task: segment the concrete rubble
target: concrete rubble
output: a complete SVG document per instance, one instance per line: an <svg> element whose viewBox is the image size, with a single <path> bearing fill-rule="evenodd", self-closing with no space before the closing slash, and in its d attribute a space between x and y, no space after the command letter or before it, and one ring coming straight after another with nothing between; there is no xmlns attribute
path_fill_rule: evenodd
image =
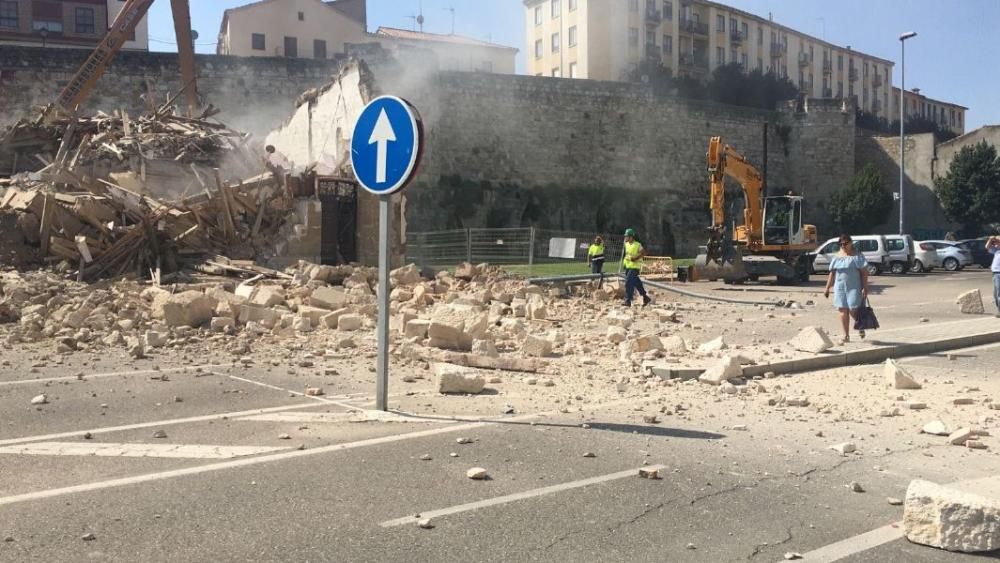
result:
<svg viewBox="0 0 1000 563"><path fill-rule="evenodd" d="M907 539L915 543L941 548L950 551L974 553L1000 550L1000 499L981 496L923 480L913 480L908 487L904 504L903 525Z"/></svg>
<svg viewBox="0 0 1000 563"><path fill-rule="evenodd" d="M824 352L835 346L824 329L813 326L809 326L802 329L788 344L794 349L815 354Z"/></svg>
<svg viewBox="0 0 1000 563"><path fill-rule="evenodd" d="M917 390L922 389L921 385L895 361L891 359L887 359L884 365L883 373L885 378L894 389L905 390Z"/></svg>
<svg viewBox="0 0 1000 563"><path fill-rule="evenodd" d="M983 314L985 311L981 292L978 288L961 294L957 297L956 302L959 306L961 314Z"/></svg>

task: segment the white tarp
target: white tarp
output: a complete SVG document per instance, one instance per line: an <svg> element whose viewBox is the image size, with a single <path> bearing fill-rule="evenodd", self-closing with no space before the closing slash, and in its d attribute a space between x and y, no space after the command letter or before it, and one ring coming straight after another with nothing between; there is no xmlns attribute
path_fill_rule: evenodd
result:
<svg viewBox="0 0 1000 563"><path fill-rule="evenodd" d="M552 258L558 258L571 259L575 258L575 252L577 241L575 238L551 238L549 241L549 252L548 256Z"/></svg>

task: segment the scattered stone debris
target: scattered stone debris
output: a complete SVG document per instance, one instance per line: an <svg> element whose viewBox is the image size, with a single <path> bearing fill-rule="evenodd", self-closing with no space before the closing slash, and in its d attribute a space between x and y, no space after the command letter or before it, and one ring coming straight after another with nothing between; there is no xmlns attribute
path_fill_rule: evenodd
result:
<svg viewBox="0 0 1000 563"><path fill-rule="evenodd" d="M432 529L436 526L432 523L430 519L421 519L417 521L417 526L422 529Z"/></svg>
<svg viewBox="0 0 1000 563"><path fill-rule="evenodd" d="M843 456L856 452L857 448L855 444L851 442L846 442L834 445L829 447Z"/></svg>
<svg viewBox="0 0 1000 563"><path fill-rule="evenodd" d="M85 534L80 538L84 541L91 541L96 540L96 536L93 532L89 532Z"/></svg>
<svg viewBox="0 0 1000 563"><path fill-rule="evenodd" d="M153 433L152 437L156 439L162 439L167 438L167 435L165 431L161 430L158 430Z"/></svg>
<svg viewBox="0 0 1000 563"><path fill-rule="evenodd" d="M926 434L941 436L948 436L951 432L945 423L939 420L935 420L923 425L922 432Z"/></svg>
<svg viewBox="0 0 1000 563"><path fill-rule="evenodd" d="M888 504L894 506L898 506L903 505L904 502L903 499L898 498L894 497L887 497L887 500L886 498Z"/></svg>
<svg viewBox="0 0 1000 563"><path fill-rule="evenodd" d="M803 555L801 553L793 552L786 552L784 555L784 559L787 560L796 560L803 559Z"/></svg>
<svg viewBox="0 0 1000 563"><path fill-rule="evenodd" d="M789 343L792 348L796 350L817 354L824 352L835 346L824 329L813 326L809 326L802 329Z"/></svg>
<svg viewBox="0 0 1000 563"><path fill-rule="evenodd" d="M903 523L906 536L911 542L959 552L986 552L1000 549L1000 501L972 494L952 488L921 480L913 480L908 487L905 502Z"/></svg>
<svg viewBox="0 0 1000 563"><path fill-rule="evenodd" d="M474 369L464 367L451 364L440 363L435 366L438 379L438 392L445 394L478 394L484 390L486 383L485 378Z"/></svg>
<svg viewBox="0 0 1000 563"><path fill-rule="evenodd" d="M582 457L587 458L595 458L597 457L595 453L591 452L585 452L582 456Z"/></svg>
<svg viewBox="0 0 1000 563"><path fill-rule="evenodd" d="M862 493L866 491L861 484L855 481L849 482L848 488L853 492L858 493Z"/></svg>
<svg viewBox="0 0 1000 563"><path fill-rule="evenodd" d="M638 475L642 478L648 479L655 480L660 478L658 468L644 467L638 470Z"/></svg>
<svg viewBox="0 0 1000 563"><path fill-rule="evenodd" d="M36 396L31 399L31 405L43 405L49 403L47 396L48 395L42 394Z"/></svg>

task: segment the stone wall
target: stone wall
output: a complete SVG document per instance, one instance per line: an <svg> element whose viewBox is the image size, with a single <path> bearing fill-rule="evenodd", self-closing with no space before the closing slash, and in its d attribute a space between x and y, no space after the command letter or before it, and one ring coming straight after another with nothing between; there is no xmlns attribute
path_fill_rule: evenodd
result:
<svg viewBox="0 0 1000 563"><path fill-rule="evenodd" d="M957 227L946 218L934 192L934 178L939 174L940 162L936 153L935 140L932 133L906 136L905 222L905 229L919 239L940 238L947 232ZM899 192L899 137L884 137L858 136L855 153L856 169L860 170L869 163L875 164L881 175L883 183L890 192ZM899 218L897 201L887 221L876 229L876 233L898 233Z"/></svg>
<svg viewBox="0 0 1000 563"><path fill-rule="evenodd" d="M988 144L992 145L1000 151L1000 125L994 125L990 126L984 126L966 134L938 145L937 150L938 165L936 167L936 171L939 175L943 175L947 174L952 161L961 149L967 146L972 146L984 141Z"/></svg>
<svg viewBox="0 0 1000 563"><path fill-rule="evenodd" d="M304 90L327 83L340 64L341 60L316 60L276 58L242 58L199 54L196 58L199 91L204 101L224 110L219 117L231 127L260 136L278 126L294 109L296 100ZM0 46L0 130L22 117L33 115L32 107L46 104L54 100L89 54L87 50ZM176 53L119 52L83 107L84 112L104 111L111 112L123 107L137 113L146 110L145 94L150 87L157 102L163 103L170 94L178 92L181 87Z"/></svg>

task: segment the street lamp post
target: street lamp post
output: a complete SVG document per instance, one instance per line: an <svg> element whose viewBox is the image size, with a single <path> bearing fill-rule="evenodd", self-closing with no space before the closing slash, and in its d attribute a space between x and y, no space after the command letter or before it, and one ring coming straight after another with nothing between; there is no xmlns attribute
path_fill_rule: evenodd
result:
<svg viewBox="0 0 1000 563"><path fill-rule="evenodd" d="M899 234L904 235L904 193L905 171L905 59L905 41L917 35L917 32L907 32L900 35L899 38L901 45L901 73L900 96L900 156L899 201Z"/></svg>

